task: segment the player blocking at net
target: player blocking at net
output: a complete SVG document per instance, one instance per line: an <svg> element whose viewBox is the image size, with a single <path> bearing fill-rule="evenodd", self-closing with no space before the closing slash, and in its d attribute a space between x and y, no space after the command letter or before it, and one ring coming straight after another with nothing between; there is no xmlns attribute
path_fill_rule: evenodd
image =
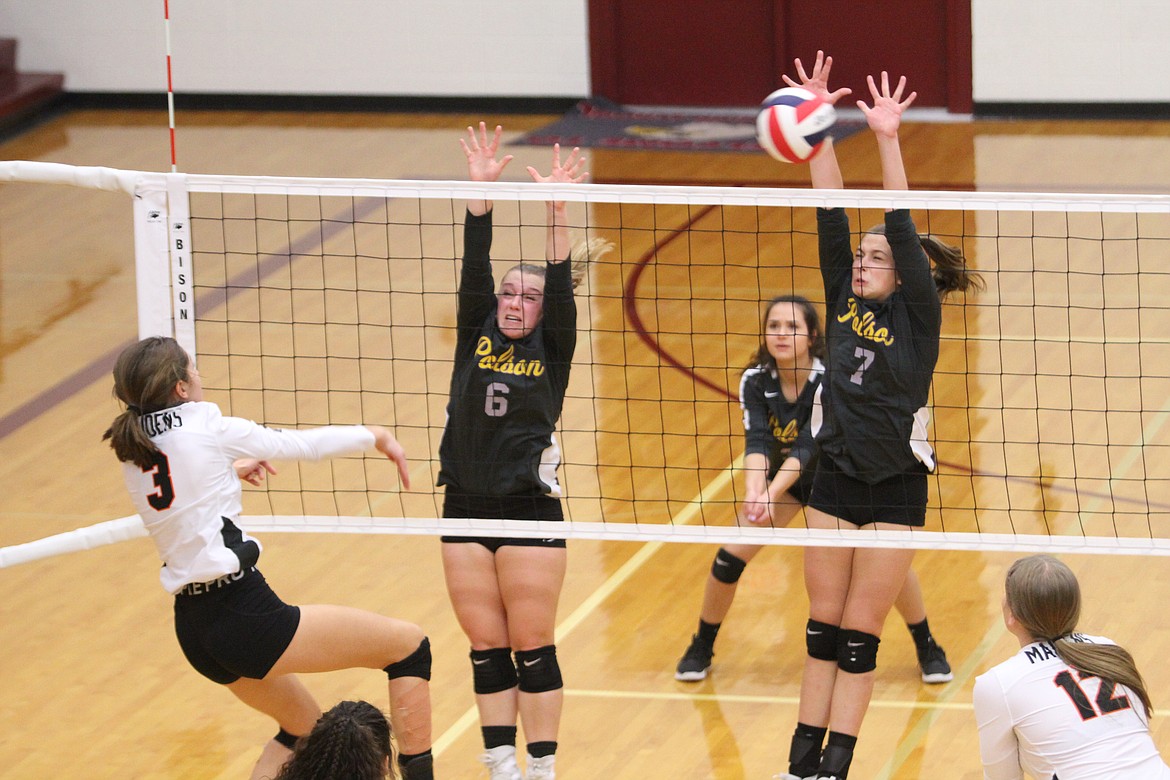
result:
<svg viewBox="0 0 1170 780"><path fill-rule="evenodd" d="M404 486L409 486L404 452L392 433L380 426L330 426L300 430L272 430L248 420L223 415L216 404L204 401L200 374L184 349L171 337L148 337L122 351L114 367L114 395L127 406L104 433L122 464L126 486L162 561L161 585L174 596L174 624L179 643L190 664L205 677L224 686L245 703L277 720L279 732L264 748L250 777L273 778L288 759L298 738L310 734L322 711L296 674L354 668L383 669L387 676L391 718L399 749L399 763L405 780L432 779L430 695L431 650L423 630L411 623L349 607L326 605L292 606L279 599L256 566L262 547L237 524L242 510L241 478L257 485L271 469L268 459L319 459L376 449L396 464Z"/></svg>
<svg viewBox="0 0 1170 780"><path fill-rule="evenodd" d="M940 346L943 295L980 286L981 278L969 272L961 252L928 236L920 236L907 209L888 209L883 223L866 231L855 251L845 209L817 209L820 264L825 289L828 354L822 392L823 423L816 435L820 458L806 514L808 528L902 530L925 525L928 473L934 466L934 455L926 434L930 388ZM862 722L872 697L881 630L911 568L913 549L805 547L805 579L810 605L798 719L790 748L787 779L847 779ZM873 104L857 101L877 142L884 189L905 191L909 187L898 138L903 113L916 97L901 78L892 89L887 73L882 73L879 87L872 76L867 79ZM833 103L850 93L849 89L828 90L832 60L819 51L810 75L796 60L800 83L784 76L785 83L807 89ZM843 179L830 138L809 164L813 188L843 189Z"/></svg>
<svg viewBox="0 0 1170 780"><path fill-rule="evenodd" d="M778 528L787 526L808 502L816 469L817 453L812 431L814 408L824 372L825 340L818 311L804 296L784 295L773 298L764 309L760 344L741 377L739 393L745 432L745 497L735 520L741 525ZM676 668L675 678L686 683L706 679L713 658L715 640L734 600L741 575L762 548L758 545L728 544L718 549L707 577L697 630ZM911 569L895 603L915 641L922 681L932 684L948 682L954 678L944 652L931 633L918 577Z"/></svg>
<svg viewBox="0 0 1170 780"><path fill-rule="evenodd" d="M553 433L564 402L577 338L574 287L583 278L591 249L596 257L610 247L603 239L571 244L566 202L547 202L545 265L520 263L509 270L495 289L490 256L493 229L491 201L468 201L457 315L457 334L446 425L440 447L439 485L445 486L443 517L563 521L557 473L561 454ZM518 716L527 740L526 779L554 779L558 732L563 701L563 684L555 646L555 617L566 568L566 540L546 539L442 536L442 560L449 594L458 622L469 639L472 681L485 751L481 757L493 780L521 780L515 747ZM497 157L502 130L498 125L491 137L483 121L461 141L472 182L495 182L513 156ZM554 146L549 176L528 167L529 176L541 183L580 183L588 177L578 148L562 160L559 146Z"/></svg>

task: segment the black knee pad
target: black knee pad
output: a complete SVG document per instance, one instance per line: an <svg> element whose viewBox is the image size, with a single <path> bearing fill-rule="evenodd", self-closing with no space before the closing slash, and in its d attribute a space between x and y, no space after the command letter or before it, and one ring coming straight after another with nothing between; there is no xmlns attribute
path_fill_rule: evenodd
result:
<svg viewBox="0 0 1170 780"><path fill-rule="evenodd" d="M826 661L838 661L839 654L838 645L840 629L836 626L811 619L809 618L806 629L806 645L808 655L814 659Z"/></svg>
<svg viewBox="0 0 1170 780"><path fill-rule="evenodd" d="M424 637L417 649L404 659L384 667L389 679L395 679L403 677L417 677L429 681L431 676L431 668L432 658L430 647L429 638Z"/></svg>
<svg viewBox="0 0 1170 780"><path fill-rule="evenodd" d="M739 580L746 566L747 562L728 552L724 548L720 548L716 554L712 565L711 574L716 580L728 584L734 584Z"/></svg>
<svg viewBox="0 0 1170 780"><path fill-rule="evenodd" d="M548 645L543 647L531 650L516 651L516 665L520 690L527 693L539 693L563 688L563 682L556 656L556 645Z"/></svg>
<svg viewBox="0 0 1170 780"><path fill-rule="evenodd" d="M291 750L295 749L298 737L285 730L281 727L273 739L283 746Z"/></svg>
<svg viewBox="0 0 1170 780"><path fill-rule="evenodd" d="M476 694L488 694L497 693L515 687L518 681L516 668L513 662L510 648L492 648L485 650L471 650L470 655L473 667L473 689Z"/></svg>
<svg viewBox="0 0 1170 780"><path fill-rule="evenodd" d="M865 632L854 630L842 630L840 634L837 659L839 669L847 673L858 674L870 672L876 668L876 658L880 641L879 637Z"/></svg>

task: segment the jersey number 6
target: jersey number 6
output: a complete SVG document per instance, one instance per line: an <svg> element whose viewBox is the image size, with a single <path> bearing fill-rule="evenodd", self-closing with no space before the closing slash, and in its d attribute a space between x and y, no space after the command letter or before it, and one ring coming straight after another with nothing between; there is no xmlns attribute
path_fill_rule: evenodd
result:
<svg viewBox="0 0 1170 780"><path fill-rule="evenodd" d="M485 414L490 417L501 417L506 414L508 403L507 395L509 391L509 387L502 383L494 382L489 384L486 391L485 408Z"/></svg>

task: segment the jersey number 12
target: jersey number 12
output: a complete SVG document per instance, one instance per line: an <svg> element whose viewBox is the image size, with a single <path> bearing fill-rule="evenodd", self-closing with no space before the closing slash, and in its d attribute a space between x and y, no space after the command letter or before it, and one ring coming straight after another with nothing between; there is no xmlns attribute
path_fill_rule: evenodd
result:
<svg viewBox="0 0 1170 780"><path fill-rule="evenodd" d="M1081 718L1086 721L1101 715L1130 708L1130 703L1126 695L1114 696L1115 683L1101 678L1096 697L1096 709L1092 704L1085 690L1067 669L1057 674L1053 681L1056 686L1062 688L1076 707ZM1081 683L1093 676L1079 676Z"/></svg>

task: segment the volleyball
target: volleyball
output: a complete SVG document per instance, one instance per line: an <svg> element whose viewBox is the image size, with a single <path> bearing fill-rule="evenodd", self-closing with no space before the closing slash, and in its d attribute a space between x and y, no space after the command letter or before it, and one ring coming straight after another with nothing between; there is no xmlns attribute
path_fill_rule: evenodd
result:
<svg viewBox="0 0 1170 780"><path fill-rule="evenodd" d="M819 150L836 118L835 108L821 97L804 88L796 87L786 87L773 92L764 100L756 122L758 144L775 159L790 163L806 162Z"/></svg>

